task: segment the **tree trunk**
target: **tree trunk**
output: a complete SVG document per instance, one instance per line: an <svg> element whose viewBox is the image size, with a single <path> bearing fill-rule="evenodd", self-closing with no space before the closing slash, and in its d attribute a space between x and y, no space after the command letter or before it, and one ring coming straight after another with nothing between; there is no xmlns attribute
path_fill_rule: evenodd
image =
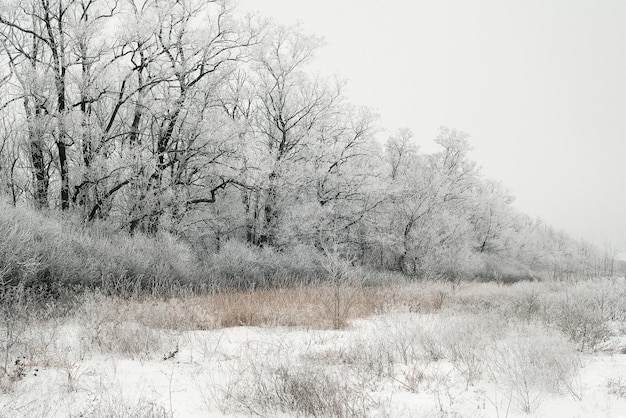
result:
<svg viewBox="0 0 626 418"><path fill-rule="evenodd" d="M275 242L275 230L277 222L276 202L277 198L276 177L277 177L276 172L272 172L269 177L269 186L266 193L266 197L264 207L264 215L265 227L263 233L259 239L259 244L261 245L266 244L272 246Z"/></svg>
<svg viewBox="0 0 626 418"><path fill-rule="evenodd" d="M35 207L38 209L42 209L48 207L48 197L49 179L45 164L43 150L43 145L40 139L31 138L30 145L30 151L33 167L34 189L34 197Z"/></svg>
<svg viewBox="0 0 626 418"><path fill-rule="evenodd" d="M69 175L68 162L66 152L66 147L65 143L61 141L57 141L56 144L58 152L60 174L61 178L61 206L62 210L70 209L69 208L70 195L69 190L70 190L69 183Z"/></svg>
<svg viewBox="0 0 626 418"><path fill-rule="evenodd" d="M29 148L30 156L32 163L32 170L34 186L33 188L34 204L37 209L42 209L48 207L49 175L46 166L44 152L45 146L44 144L43 133L39 127L39 118L43 111L40 105L37 105L34 111L31 108L28 98L24 98L24 108L27 116Z"/></svg>

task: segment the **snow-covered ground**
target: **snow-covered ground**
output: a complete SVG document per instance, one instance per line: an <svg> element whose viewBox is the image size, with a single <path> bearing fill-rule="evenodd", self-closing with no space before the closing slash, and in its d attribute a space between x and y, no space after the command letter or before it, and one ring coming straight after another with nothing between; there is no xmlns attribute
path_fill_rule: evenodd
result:
<svg viewBox="0 0 626 418"><path fill-rule="evenodd" d="M563 336L534 323L512 323L491 315L474 315L452 312L414 313L397 308L385 314L352 321L344 330L318 330L294 327L240 327L201 331L152 330L136 323L118 322L113 330L89 329L79 321L26 330L23 335L34 352L20 361L9 359L10 379L5 379L0 402L0 417L168 417L283 416L484 417L626 417L626 340L616 335L593 353L579 353Z"/></svg>

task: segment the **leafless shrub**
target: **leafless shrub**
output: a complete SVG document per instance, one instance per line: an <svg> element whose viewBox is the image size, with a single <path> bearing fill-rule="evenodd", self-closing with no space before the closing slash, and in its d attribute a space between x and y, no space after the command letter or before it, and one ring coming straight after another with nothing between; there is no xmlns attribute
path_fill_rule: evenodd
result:
<svg viewBox="0 0 626 418"><path fill-rule="evenodd" d="M322 266L326 272L326 276L325 281L330 291L330 298L326 298L323 302L324 306L332 321L332 325L333 329L337 329L344 328L350 315L350 311L358 299L362 282L362 277L358 277L351 265L351 260L342 258L338 252L336 246L331 249L325 248L324 257L322 261Z"/></svg>
<svg viewBox="0 0 626 418"><path fill-rule="evenodd" d="M491 312L507 319L531 321L541 315L545 307L544 295L553 291L549 286L544 283L523 281L508 285L492 283L475 283L462 286L454 296L449 304L459 310L472 312L478 314L485 312Z"/></svg>
<svg viewBox="0 0 626 418"><path fill-rule="evenodd" d="M601 278L591 281L583 281L576 283L575 287L570 287L569 291L573 293L578 300L584 297L588 304L593 306L603 317L610 321L626 321L626 279L622 278Z"/></svg>
<svg viewBox="0 0 626 418"><path fill-rule="evenodd" d="M207 263L209 271L216 288L222 290L239 290L262 289L291 286L295 284L307 284L324 278L325 274L321 265L323 256L313 248L301 245L293 246L279 252L269 247L261 248L234 241L228 241L222 247L218 253L211 256Z"/></svg>
<svg viewBox="0 0 626 418"><path fill-rule="evenodd" d="M0 353L2 356L0 366L0 376L6 381L14 381L14 377L20 376L12 372L11 366L20 353L16 350L21 343L28 329L32 313L30 304L25 290L23 286L11 286L5 285L0 287L0 330L2 333L2 338L0 338Z"/></svg>
<svg viewBox="0 0 626 418"><path fill-rule="evenodd" d="M438 328L441 324L437 317L432 317L433 321L428 327L424 327L419 335L419 343L427 358L432 361L438 361L446 357L446 350L441 338Z"/></svg>
<svg viewBox="0 0 626 418"><path fill-rule="evenodd" d="M211 298L207 296L196 296L190 295L185 297L181 296L165 298L141 297L129 299L124 299L113 296L107 296L100 294L95 293L87 297L87 302L90 306L91 312L100 312L98 308L88 299L93 298L97 299L99 304L109 310L114 310L118 319L122 317L125 321L138 323L147 327L168 330L200 330L213 329L218 327ZM101 311L101 315L107 317L106 313Z"/></svg>
<svg viewBox="0 0 626 418"><path fill-rule="evenodd" d="M172 414L165 407L154 401L144 397L137 399L128 399L122 394L115 394L103 393L100 397L96 397L78 412L75 416L86 416L96 418L171 418Z"/></svg>
<svg viewBox="0 0 626 418"><path fill-rule="evenodd" d="M26 362L24 357L18 358L11 364L5 367L0 375L0 393L7 393L12 392L15 388L16 383L21 380L25 377L29 368Z"/></svg>
<svg viewBox="0 0 626 418"><path fill-rule="evenodd" d="M161 330L155 329L136 322L124 315L124 310L119 308L124 305L124 300L118 300L96 293L88 296L79 313L81 351L86 352L94 350L106 353L122 354L131 358L140 357L146 357L156 354L160 354L164 347L172 345L167 334Z"/></svg>
<svg viewBox="0 0 626 418"><path fill-rule="evenodd" d="M565 292L552 294L546 301L547 306L544 321L549 324L553 324L573 341L577 346L580 351L595 351L600 344L608 340L611 334L607 318L595 303L587 297L587 295L579 292L565 291Z"/></svg>
<svg viewBox="0 0 626 418"><path fill-rule="evenodd" d="M0 280L4 283L16 284L22 283L29 287L47 288L51 294L57 293L59 287L77 286L84 287L102 287L109 293L127 296L137 293L151 293L166 294L176 287L196 284L201 272L197 260L188 246L166 234L151 238L138 234L132 237L122 233L109 231L96 227L87 228L69 214L60 219L49 213L47 217L39 213L22 208L14 208L0 201L0 230L4 232L0 237Z"/></svg>
<svg viewBox="0 0 626 418"><path fill-rule="evenodd" d="M140 357L147 357L155 354L159 354L170 345L165 343L163 334L157 330L143 326L139 324L127 322L104 322L97 325L92 329L82 328L82 341L87 345L86 350L95 349L105 353L113 353L125 355L131 358Z"/></svg>
<svg viewBox="0 0 626 418"><path fill-rule="evenodd" d="M404 364L409 365L421 359L423 355L419 342L420 338L423 334L423 327L421 321L404 321L400 320L395 324L392 323L388 325L388 331L378 338L384 341L388 351L394 360L394 362L401 362Z"/></svg>
<svg viewBox="0 0 626 418"><path fill-rule="evenodd" d="M419 393L424 385L427 378L427 374L424 367L416 366L410 367L402 373L404 383L402 385L410 391L415 393Z"/></svg>
<svg viewBox="0 0 626 418"><path fill-rule="evenodd" d="M386 378L391 378L395 376L395 364L394 353L387 335L378 339L374 339L369 337L358 338L344 346L331 348L318 353L307 354L304 358L314 364L320 364L334 367L338 366L343 367L349 367L352 372L362 376L364 381L374 381Z"/></svg>
<svg viewBox="0 0 626 418"><path fill-rule="evenodd" d="M608 379L606 383L607 388L609 394L616 396L620 398L626 398L626 384L621 377L614 379Z"/></svg>
<svg viewBox="0 0 626 418"><path fill-rule="evenodd" d="M461 285L455 294L450 298L449 305L458 311L464 311L476 314L480 314L486 312L495 312L500 311L503 305L509 297L511 288L493 283L471 283L469 284Z"/></svg>
<svg viewBox="0 0 626 418"><path fill-rule="evenodd" d="M504 286L492 284L483 284L466 287L454 295L451 303L456 309L476 313L493 312L502 317L512 320L534 321L539 320L550 326L555 326L577 344L580 351L594 351L611 336L610 321L619 321L626 316L626 304L624 297L626 293L625 283L621 279L599 280L591 282L582 281L571 283L520 282L510 286Z"/></svg>
<svg viewBox="0 0 626 418"><path fill-rule="evenodd" d="M526 324L513 331L504 339L498 342L491 353L488 370L490 376L493 381L511 391L513 401L524 413L532 413L540 406L546 393L558 393L566 389L572 395L579 396L574 387L575 379L581 364L573 345L562 336L546 329L537 324Z"/></svg>
<svg viewBox="0 0 626 418"><path fill-rule="evenodd" d="M52 319L55 309L54 304L46 301L47 295L38 288L26 287L22 284L10 285L5 283L0 285L0 390L10 390L15 382L19 381L34 364L47 361L49 348L56 341L56 322Z"/></svg>
<svg viewBox="0 0 626 418"><path fill-rule="evenodd" d="M545 307L545 303L541 294L547 291L546 286L533 282L518 282L510 287L508 302L504 309L504 316L518 320L530 321L535 319L539 316Z"/></svg>
<svg viewBox="0 0 626 418"><path fill-rule="evenodd" d="M504 325L500 319L492 314L479 315L451 313L442 319L442 329L440 333L440 344L444 355L464 378L467 387L481 376L488 361L487 351L503 333Z"/></svg>
<svg viewBox="0 0 626 418"><path fill-rule="evenodd" d="M333 373L326 369L316 368L302 368L284 365L272 368L261 368L257 365L248 369L251 373L239 382L238 386L232 394L234 400L240 408L254 414L261 415L270 415L278 413L288 413L298 416L343 417L367 416L369 411L377 406L376 402L363 390L360 383L351 381L350 377Z"/></svg>

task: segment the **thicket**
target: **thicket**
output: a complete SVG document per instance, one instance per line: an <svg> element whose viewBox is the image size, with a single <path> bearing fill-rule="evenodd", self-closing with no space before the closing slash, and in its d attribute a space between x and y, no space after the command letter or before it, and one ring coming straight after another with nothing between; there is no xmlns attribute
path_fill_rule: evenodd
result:
<svg viewBox="0 0 626 418"><path fill-rule="evenodd" d="M514 210L509 192L499 184L484 178L470 157L469 134L443 127L433 139L438 148L434 153L421 152L412 133L405 128L386 138L380 137L378 119L372 110L350 104L343 93L344 83L310 72L309 66L322 41L296 27L279 26L256 16L243 16L226 1L174 0L146 1L140 9L132 2L62 0L9 2L0 11L0 193L10 203L2 205L2 277L9 283L62 283L70 285L100 285L124 294L136 289L163 289L175 284L224 288L281 286L324 279L333 275L324 268L324 259L338 257L368 271L395 272L423 280L485 279L502 282L610 275L615 272L614 250L599 251Z"/></svg>
<svg viewBox="0 0 626 418"><path fill-rule="evenodd" d="M164 233L153 236L137 233L131 236L106 223L84 225L78 217L52 212L45 213L0 202L0 274L2 287L22 285L52 296L64 294L72 290L99 288L106 293L123 296L151 294L161 296L233 290L246 290L311 285L337 287L375 287L414 280L411 276L361 265L353 259L348 261L337 248L320 249L302 244L278 250L271 247L260 247L234 240L225 242L218 252L204 253L179 237ZM496 281L502 283L528 277L511 275L494 275L493 270L484 270L483 275L477 273L459 278L455 276L435 278L456 283L460 280ZM608 302L597 295L589 304L600 303L600 307L606 307ZM539 278L550 278L549 272ZM571 315L576 313L573 305ZM529 305L526 309L535 309Z"/></svg>
<svg viewBox="0 0 626 418"><path fill-rule="evenodd" d="M165 292L170 289L198 283L201 273L201 264L190 249L170 236L148 237L138 234L132 237L102 228L84 226L53 213L48 216L23 208L16 208L0 201L0 264L0 278L3 285L21 285L31 288L40 288L48 292L57 292L62 288L91 288L98 287L115 294L128 294L135 291L146 292Z"/></svg>

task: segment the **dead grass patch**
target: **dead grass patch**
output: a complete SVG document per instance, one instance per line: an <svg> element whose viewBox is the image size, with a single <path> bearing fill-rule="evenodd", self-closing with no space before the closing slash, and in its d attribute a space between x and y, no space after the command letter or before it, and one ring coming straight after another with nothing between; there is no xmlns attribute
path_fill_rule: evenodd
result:
<svg viewBox="0 0 626 418"><path fill-rule="evenodd" d="M447 301L450 290L444 286L406 285L402 286L369 288L353 286L341 286L319 285L247 291L218 292L211 294L165 298L144 297L140 298L123 298L96 293L86 296L80 311L82 320L99 324L120 321L137 323L150 328L180 330L204 330L240 326L298 326L318 329L343 328L352 320L387 312L400 306L407 311L424 313L439 310Z"/></svg>
<svg viewBox="0 0 626 418"><path fill-rule="evenodd" d="M407 286L388 288L335 287L331 286L304 286L300 287L232 293L223 293L207 296L206 302L215 319L216 325L221 327L244 326L299 326L323 329L345 327L348 321L386 312L397 306L406 306L410 312L429 312L440 309L446 297L439 288L426 291L420 288Z"/></svg>
<svg viewBox="0 0 626 418"><path fill-rule="evenodd" d="M549 295L541 293L547 286L541 283L526 283L515 286L502 286L486 283L467 283L455 286L449 283L435 282L420 282L371 287L349 284L334 285L330 284L305 285L283 288L231 291L173 296L169 298L148 296L129 298L124 298L95 293L86 296L80 311L81 319L90 318L97 323L128 321L152 328L187 331L242 326L297 326L317 329L344 328L352 320L395 311L423 314L437 312L445 307L478 314L493 312L505 318L526 320L537 319L546 321L546 301Z"/></svg>

